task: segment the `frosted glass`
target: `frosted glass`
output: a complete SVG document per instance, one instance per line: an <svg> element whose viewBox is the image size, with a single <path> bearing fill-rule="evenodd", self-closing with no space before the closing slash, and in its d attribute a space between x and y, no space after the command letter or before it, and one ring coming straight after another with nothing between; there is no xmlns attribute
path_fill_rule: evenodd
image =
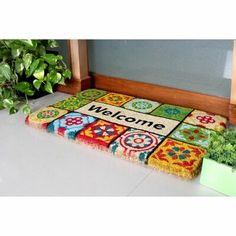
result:
<svg viewBox="0 0 236 236"><path fill-rule="evenodd" d="M140 81L188 90L224 97L230 97L230 91L233 41L231 40L89 40L88 45L90 71L111 76L125 78L132 80Z"/></svg>

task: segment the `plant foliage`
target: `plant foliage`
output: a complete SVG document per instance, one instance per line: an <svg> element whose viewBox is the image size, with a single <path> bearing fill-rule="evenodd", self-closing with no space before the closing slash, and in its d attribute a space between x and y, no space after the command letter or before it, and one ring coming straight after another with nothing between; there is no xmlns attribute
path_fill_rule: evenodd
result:
<svg viewBox="0 0 236 236"><path fill-rule="evenodd" d="M49 49L58 47L56 40L0 40L0 109L8 109L10 114L16 113L21 105L22 106L23 112L27 114L30 113L30 106L28 101L28 97L32 96L37 92L53 93L54 84L64 84L66 79L71 78L71 72L64 63L62 56L57 53L48 52Z"/></svg>
<svg viewBox="0 0 236 236"><path fill-rule="evenodd" d="M205 156L216 161L219 163L222 163L233 167L233 169L236 169L236 129L230 128L232 129L226 129L222 134L218 133L212 133L210 137L210 145L208 149L208 153Z"/></svg>

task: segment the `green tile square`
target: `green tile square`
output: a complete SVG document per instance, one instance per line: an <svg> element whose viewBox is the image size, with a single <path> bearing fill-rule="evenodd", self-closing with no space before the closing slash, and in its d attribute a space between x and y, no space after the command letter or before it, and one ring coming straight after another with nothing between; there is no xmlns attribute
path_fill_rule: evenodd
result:
<svg viewBox="0 0 236 236"><path fill-rule="evenodd" d="M92 101L97 99L107 94L107 92L103 90L95 89L86 89L88 90L84 90L78 93L77 96L79 98L88 100L92 100Z"/></svg>
<svg viewBox="0 0 236 236"><path fill-rule="evenodd" d="M205 148L207 148L209 145L209 137L212 131L207 129L192 125L184 123L182 123L169 137L191 144Z"/></svg>
<svg viewBox="0 0 236 236"><path fill-rule="evenodd" d="M172 105L168 104L163 104L160 106L151 113L152 115L172 119L179 121L181 121L194 109L188 108L177 106Z"/></svg>
<svg viewBox="0 0 236 236"><path fill-rule="evenodd" d="M52 106L56 108L63 109L70 111L73 111L87 104L92 101L86 99L82 99L77 97L72 96L74 97L70 97L64 100L58 102L52 105Z"/></svg>

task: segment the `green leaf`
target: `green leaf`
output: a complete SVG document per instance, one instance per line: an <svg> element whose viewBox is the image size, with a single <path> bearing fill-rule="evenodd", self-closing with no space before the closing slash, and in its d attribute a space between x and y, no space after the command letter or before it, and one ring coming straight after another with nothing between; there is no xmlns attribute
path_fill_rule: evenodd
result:
<svg viewBox="0 0 236 236"><path fill-rule="evenodd" d="M28 70L28 69L32 62L32 54L30 53L28 53L23 56L23 61L25 69Z"/></svg>
<svg viewBox="0 0 236 236"><path fill-rule="evenodd" d="M63 72L63 76L66 78L71 78L71 71L68 69L67 69Z"/></svg>
<svg viewBox="0 0 236 236"><path fill-rule="evenodd" d="M1 61L5 61L8 60L11 56L11 50L8 48L4 48L0 50L0 58L3 60Z"/></svg>
<svg viewBox="0 0 236 236"><path fill-rule="evenodd" d="M8 109L11 109L9 108L13 107L14 103L12 99L11 98L7 98L3 100L3 106Z"/></svg>
<svg viewBox="0 0 236 236"><path fill-rule="evenodd" d="M56 65L58 58L56 55L52 54L45 54L43 57L44 60L48 63L52 65Z"/></svg>
<svg viewBox="0 0 236 236"><path fill-rule="evenodd" d="M35 79L33 82L34 87L35 87L38 91L40 87L42 83L42 81L41 80Z"/></svg>
<svg viewBox="0 0 236 236"><path fill-rule="evenodd" d="M2 76L0 76L0 84L5 82L6 80L6 78Z"/></svg>
<svg viewBox="0 0 236 236"><path fill-rule="evenodd" d="M44 63L41 63L40 65L35 71L33 75L33 76L39 80L43 80L44 78L44 71L45 67Z"/></svg>
<svg viewBox="0 0 236 236"><path fill-rule="evenodd" d="M25 94L29 96L33 96L34 95L34 91L31 84L28 82L20 82L14 86L16 90Z"/></svg>
<svg viewBox="0 0 236 236"><path fill-rule="evenodd" d="M46 50L45 46L41 45L38 47L38 51L40 56L44 56L46 54Z"/></svg>
<svg viewBox="0 0 236 236"><path fill-rule="evenodd" d="M11 91L12 90L8 89L5 88L2 93L4 98L9 98L11 95Z"/></svg>
<svg viewBox="0 0 236 236"><path fill-rule="evenodd" d="M55 40L48 40L48 44L50 48L57 48L59 45L57 41Z"/></svg>
<svg viewBox="0 0 236 236"><path fill-rule="evenodd" d="M64 69L62 65L56 65L55 67L54 65L54 69L58 70L59 71L60 71Z"/></svg>
<svg viewBox="0 0 236 236"><path fill-rule="evenodd" d="M31 110L29 104L28 103L26 104L22 107L23 113L27 115L31 113Z"/></svg>
<svg viewBox="0 0 236 236"><path fill-rule="evenodd" d="M18 40L21 42L25 45L29 47L34 47L33 41L31 40Z"/></svg>
<svg viewBox="0 0 236 236"><path fill-rule="evenodd" d="M19 110L14 107L11 107L9 110L9 114L14 114Z"/></svg>
<svg viewBox="0 0 236 236"><path fill-rule="evenodd" d="M0 100L0 110L4 109L3 103L4 102Z"/></svg>
<svg viewBox="0 0 236 236"><path fill-rule="evenodd" d="M53 93L53 91L51 83L48 81L47 81L44 87L45 91L47 91L49 93Z"/></svg>
<svg viewBox="0 0 236 236"><path fill-rule="evenodd" d="M58 83L58 84L65 85L65 79L66 78L62 77L61 78Z"/></svg>
<svg viewBox="0 0 236 236"><path fill-rule="evenodd" d="M16 70L12 75L12 78L17 84L19 79L17 72L16 74Z"/></svg>
<svg viewBox="0 0 236 236"><path fill-rule="evenodd" d="M65 78L59 73L57 73L58 79L59 79L58 84L65 85Z"/></svg>
<svg viewBox="0 0 236 236"><path fill-rule="evenodd" d="M35 92L34 90L30 89L29 89L25 91L25 94L29 96L33 96Z"/></svg>
<svg viewBox="0 0 236 236"><path fill-rule="evenodd" d="M4 43L8 46L6 47L11 47L11 44L14 43L14 40L4 40Z"/></svg>
<svg viewBox="0 0 236 236"><path fill-rule="evenodd" d="M38 66L40 61L41 60L37 59L33 61L29 68L29 70L28 77L32 75L34 73Z"/></svg>
<svg viewBox="0 0 236 236"><path fill-rule="evenodd" d="M17 83L14 87L15 89L21 92L23 92L31 87L31 84L28 82L21 82Z"/></svg>
<svg viewBox="0 0 236 236"><path fill-rule="evenodd" d="M15 62L15 66L16 72L20 74L23 70L24 69L23 60L19 58L17 58Z"/></svg>
<svg viewBox="0 0 236 236"><path fill-rule="evenodd" d="M57 74L57 78L60 80L62 77L63 76L59 73L55 73Z"/></svg>
<svg viewBox="0 0 236 236"><path fill-rule="evenodd" d="M22 51L22 47L18 47L16 48L12 48L11 50L11 54L13 58L15 58L19 57Z"/></svg>
<svg viewBox="0 0 236 236"><path fill-rule="evenodd" d="M6 63L2 62L4 63L0 63L0 73L1 77L5 77L7 79L5 80L10 80L11 76L11 71L10 66Z"/></svg>
<svg viewBox="0 0 236 236"><path fill-rule="evenodd" d="M48 79L50 83L54 84L58 83L59 80L56 72L54 71L50 71L47 75L47 81Z"/></svg>
<svg viewBox="0 0 236 236"><path fill-rule="evenodd" d="M61 61L62 59L63 61L63 56L61 55L57 55L57 59Z"/></svg>

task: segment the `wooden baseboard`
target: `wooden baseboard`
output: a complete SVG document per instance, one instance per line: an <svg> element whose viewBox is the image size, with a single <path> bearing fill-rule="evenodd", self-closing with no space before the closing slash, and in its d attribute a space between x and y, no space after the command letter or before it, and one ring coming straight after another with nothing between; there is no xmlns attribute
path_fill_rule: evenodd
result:
<svg viewBox="0 0 236 236"><path fill-rule="evenodd" d="M92 74L93 82L95 88L121 93L138 97L159 101L159 102L189 107L213 113L218 114L224 116L228 118L229 114L230 100L225 98L198 93L184 90L167 87L158 85L141 82L134 81L97 74ZM231 112L231 121L234 121L236 124L236 114Z"/></svg>
<svg viewBox="0 0 236 236"><path fill-rule="evenodd" d="M229 119L230 123L236 125L236 105L230 104L229 109Z"/></svg>

